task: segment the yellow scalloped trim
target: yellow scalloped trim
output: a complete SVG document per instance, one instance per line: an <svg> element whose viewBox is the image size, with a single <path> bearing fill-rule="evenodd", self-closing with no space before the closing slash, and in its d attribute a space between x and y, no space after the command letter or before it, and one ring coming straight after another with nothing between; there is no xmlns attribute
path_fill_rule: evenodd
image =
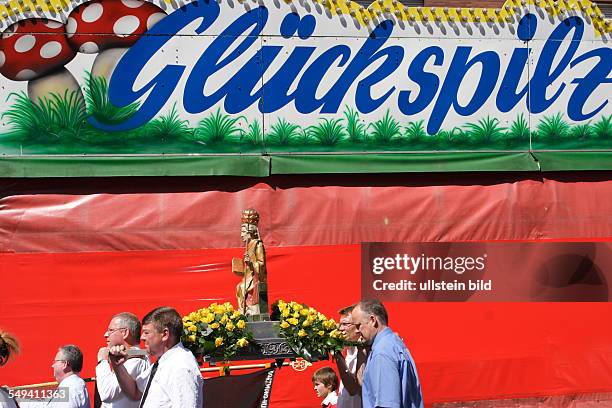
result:
<svg viewBox="0 0 612 408"><path fill-rule="evenodd" d="M529 6L535 6L545 10L550 16L559 16L571 11L582 12L590 18L597 35L612 32L612 25L610 20L605 18L597 5L588 0L507 0L500 9L480 8L432 7L407 7L397 0L376 0L367 8L349 0L315 0L326 8L334 15L349 15L358 20L360 24L367 25L375 18L390 14L394 15L397 19L405 21L432 22L430 23L443 22L511 23L516 15L516 8L523 8ZM23 19L30 18L26 13L46 12L68 13L75 5L81 4L85 1L72 2L68 0L5 0L0 3L0 23L16 15L23 15ZM171 0L163 0L166 4L171 4Z"/></svg>

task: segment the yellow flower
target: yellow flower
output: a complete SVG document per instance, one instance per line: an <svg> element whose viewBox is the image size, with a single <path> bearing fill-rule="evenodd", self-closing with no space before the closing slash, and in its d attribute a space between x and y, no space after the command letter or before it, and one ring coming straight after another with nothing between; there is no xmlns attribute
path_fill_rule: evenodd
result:
<svg viewBox="0 0 612 408"><path fill-rule="evenodd" d="M294 326L298 324L298 319L296 318L291 318L287 320L287 322Z"/></svg>
<svg viewBox="0 0 612 408"><path fill-rule="evenodd" d="M183 323L185 323L189 321L190 320L188 316L183 316L182 319Z"/></svg>
<svg viewBox="0 0 612 408"><path fill-rule="evenodd" d="M285 318L290 316L290 312L289 309L284 309L286 310L282 311L281 316Z"/></svg>
<svg viewBox="0 0 612 408"><path fill-rule="evenodd" d="M248 340L245 338L240 338L237 342L238 347L244 347L248 344Z"/></svg>
<svg viewBox="0 0 612 408"><path fill-rule="evenodd" d="M212 313L208 313L204 319L203 321L208 324L209 323L213 322L215 318L215 315Z"/></svg>
<svg viewBox="0 0 612 408"><path fill-rule="evenodd" d="M287 321L283 320L280 324L280 327L284 329L289 327L289 323Z"/></svg>
<svg viewBox="0 0 612 408"><path fill-rule="evenodd" d="M306 331L305 331L302 329L300 329L298 333L298 336L303 337L305 337L307 335Z"/></svg>
<svg viewBox="0 0 612 408"><path fill-rule="evenodd" d="M325 329L330 329L334 327L335 327L335 322L332 320L327 320L322 323L322 324Z"/></svg>
<svg viewBox="0 0 612 408"><path fill-rule="evenodd" d="M246 322L243 320L239 320L236 325L239 329L244 329L246 325Z"/></svg>
<svg viewBox="0 0 612 408"><path fill-rule="evenodd" d="M323 330L319 330L317 334L322 337L324 336L325 332Z"/></svg>
<svg viewBox="0 0 612 408"><path fill-rule="evenodd" d="M219 337L215 339L215 346L218 347L222 345L224 341L225 340L221 337Z"/></svg>
<svg viewBox="0 0 612 408"><path fill-rule="evenodd" d="M228 316L224 314L221 319L220 322L220 323L225 324L228 320Z"/></svg>
<svg viewBox="0 0 612 408"><path fill-rule="evenodd" d="M227 323L225 327L226 327L227 330L231 332L232 331L233 331L235 327L233 323L231 321Z"/></svg>
<svg viewBox="0 0 612 408"><path fill-rule="evenodd" d="M239 313L241 312L235 311L234 311L231 316L231 319L235 319L239 318L241 314Z"/></svg>
<svg viewBox="0 0 612 408"><path fill-rule="evenodd" d="M297 312L294 312L292 316L295 318L299 318L300 315L299 312L295 311Z"/></svg>
<svg viewBox="0 0 612 408"><path fill-rule="evenodd" d="M310 312L306 309L302 309L301 308L300 313L303 316L307 316L309 313Z"/></svg>
<svg viewBox="0 0 612 408"><path fill-rule="evenodd" d="M219 323L215 322L216 323L213 323L209 326L213 329L218 329L220 327Z"/></svg>
<svg viewBox="0 0 612 408"><path fill-rule="evenodd" d="M297 304L297 302L294 306L294 310L298 311L298 312L302 310L303 308L304 307L300 304Z"/></svg>
<svg viewBox="0 0 612 408"><path fill-rule="evenodd" d="M192 324L192 326L191 324L188 328L189 331L193 333L197 331L197 327L196 326Z"/></svg>
<svg viewBox="0 0 612 408"><path fill-rule="evenodd" d="M308 320L305 320L302 324L303 327L307 327L311 326L311 322L307 319Z"/></svg>
<svg viewBox="0 0 612 408"><path fill-rule="evenodd" d="M188 336L188 337L191 342L195 342L196 340L196 335L195 334Z"/></svg>
<svg viewBox="0 0 612 408"><path fill-rule="evenodd" d="M226 310L230 312L233 311L234 311L233 305L229 302L225 302L223 306L224 306Z"/></svg>

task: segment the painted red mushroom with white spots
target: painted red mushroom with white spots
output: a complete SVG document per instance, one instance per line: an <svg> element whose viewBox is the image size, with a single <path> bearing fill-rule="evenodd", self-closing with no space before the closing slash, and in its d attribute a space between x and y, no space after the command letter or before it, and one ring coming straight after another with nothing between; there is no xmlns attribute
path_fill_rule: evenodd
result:
<svg viewBox="0 0 612 408"><path fill-rule="evenodd" d="M37 101L54 93L64 96L67 91L76 95L78 101L85 106L81 89L76 79L65 67L77 54L68 43L65 34L64 27L62 23L45 19L30 19L13 24L4 31L0 38L0 73L7 78L16 81L28 81L27 90L29 98L33 101Z"/></svg>
<svg viewBox="0 0 612 408"><path fill-rule="evenodd" d="M148 30L166 15L162 9L151 3L139 0L94 0L85 3L74 9L70 14L66 23L66 30L69 42L74 50L82 53L91 54L99 53L94 61L91 72L93 76L103 76L108 80L119 60L127 50L133 44Z"/></svg>

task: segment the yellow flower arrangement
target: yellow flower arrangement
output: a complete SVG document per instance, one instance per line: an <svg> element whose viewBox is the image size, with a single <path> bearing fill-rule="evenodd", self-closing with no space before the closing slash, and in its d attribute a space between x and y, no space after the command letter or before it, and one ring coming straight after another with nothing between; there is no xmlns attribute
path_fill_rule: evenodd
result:
<svg viewBox="0 0 612 408"><path fill-rule="evenodd" d="M289 302L280 300L272 305L272 319L280 321L279 328L279 334L283 338L290 344L296 353L307 360L312 361L313 359L322 357L326 358L329 352L340 352L348 343L343 333L338 329L338 325L333 319L329 319L324 315L313 308L293 301Z"/></svg>
<svg viewBox="0 0 612 408"><path fill-rule="evenodd" d="M235 310L231 303L227 302L222 304L214 303L205 308L190 313L182 317L184 327L182 339L183 344L196 355L210 355L222 358L227 361L234 357L240 348L246 347L253 342L252 334L246 329L246 316Z"/></svg>

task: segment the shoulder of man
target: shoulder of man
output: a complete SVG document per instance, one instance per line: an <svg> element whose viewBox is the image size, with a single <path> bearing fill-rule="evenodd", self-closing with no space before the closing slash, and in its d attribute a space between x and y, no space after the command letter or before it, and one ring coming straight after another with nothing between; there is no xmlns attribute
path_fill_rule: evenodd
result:
<svg viewBox="0 0 612 408"><path fill-rule="evenodd" d="M151 365L150 360L145 357L137 357L133 358L129 358L124 364L125 367L129 374L133 377L137 376L142 373L150 369Z"/></svg>

